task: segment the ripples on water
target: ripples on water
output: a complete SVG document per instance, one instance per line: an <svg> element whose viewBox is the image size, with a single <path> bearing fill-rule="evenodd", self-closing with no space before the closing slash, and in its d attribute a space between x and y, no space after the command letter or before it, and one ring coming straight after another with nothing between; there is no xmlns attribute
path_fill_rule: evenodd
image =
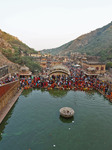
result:
<svg viewBox="0 0 112 150"><path fill-rule="evenodd" d="M73 91L55 90L48 91L44 90L39 90L35 89L35 90L30 89L23 92L19 98L17 102L6 117L3 122L0 126L0 150L48 150L56 149L59 150L110 150L112 143L111 141L112 137L112 127L111 129L112 121L112 104L100 94L94 91L90 92ZM61 117L60 118L59 109L66 106L71 107L75 110L75 114L73 118L69 119L65 119Z"/></svg>

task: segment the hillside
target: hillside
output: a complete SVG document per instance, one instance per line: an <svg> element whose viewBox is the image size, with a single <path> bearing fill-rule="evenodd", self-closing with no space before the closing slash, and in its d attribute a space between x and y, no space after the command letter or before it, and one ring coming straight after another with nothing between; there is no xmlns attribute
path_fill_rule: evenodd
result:
<svg viewBox="0 0 112 150"><path fill-rule="evenodd" d="M25 44L23 43L17 38L7 33L2 31L1 29L0 32L0 57L2 58L2 55L4 59L1 59L0 60L0 65L2 66L3 63L9 66L9 64L13 63L13 66L18 66L17 64L21 65L25 65L24 64L29 67L32 72L34 72L35 69L40 69L40 66L38 64L34 63L34 62L28 55L31 53L38 53L35 50L29 47Z"/></svg>
<svg viewBox="0 0 112 150"><path fill-rule="evenodd" d="M67 43L57 48L45 50L44 49L43 53L47 53L47 52L52 54L54 55L58 54L63 55L67 55L71 52L75 52L86 53L89 55L101 56L101 60L104 61L107 59L111 59L112 57L112 22L107 25L103 27L90 32L91 33L85 34L83 35L74 40Z"/></svg>
<svg viewBox="0 0 112 150"><path fill-rule="evenodd" d="M8 65L8 68L9 72L13 73L18 72L19 68L20 70L20 65L14 63L9 60L0 52L0 67L6 65Z"/></svg>
<svg viewBox="0 0 112 150"><path fill-rule="evenodd" d="M9 51L13 52L12 53L16 52L21 53L23 53L27 55L27 54L37 52L35 50L29 47L18 39L18 38L11 35L7 33L2 31L1 29L0 31L0 51L4 50Z"/></svg>

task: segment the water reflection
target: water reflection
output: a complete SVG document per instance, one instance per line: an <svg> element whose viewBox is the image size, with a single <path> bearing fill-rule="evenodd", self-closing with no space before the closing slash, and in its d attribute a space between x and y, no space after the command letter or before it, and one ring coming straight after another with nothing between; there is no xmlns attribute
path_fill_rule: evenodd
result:
<svg viewBox="0 0 112 150"><path fill-rule="evenodd" d="M2 139L2 137L4 133L5 128L8 124L9 117L10 119L12 115L15 107L15 104L18 102L16 102L11 109L4 119L0 125L0 142Z"/></svg>
<svg viewBox="0 0 112 150"><path fill-rule="evenodd" d="M91 96L95 94L96 92L96 90L89 90L91 91L86 91L84 92L88 95L92 95Z"/></svg>
<svg viewBox="0 0 112 150"><path fill-rule="evenodd" d="M31 89L33 88L25 90L22 92L22 95L26 96L24 97L28 97L28 96L32 91L33 90L41 90L42 94L44 92L49 92L50 95L54 97L63 97L67 95L68 90L61 90L57 89L49 90L42 88L41 89L37 88L35 88Z"/></svg>
<svg viewBox="0 0 112 150"><path fill-rule="evenodd" d="M63 97L67 95L68 90L64 90L52 89L54 90L50 90L48 91L51 96L56 97Z"/></svg>
<svg viewBox="0 0 112 150"><path fill-rule="evenodd" d="M31 87L30 89L24 90L21 95L24 95L22 96L28 97L28 96L32 91L33 89Z"/></svg>
<svg viewBox="0 0 112 150"><path fill-rule="evenodd" d="M29 96L32 96L32 101L26 101L29 99L23 96L20 96L19 100L13 112L9 112L11 117L9 120L9 113L8 118L4 120L4 121L0 127L0 132L4 133L0 137L0 150L4 150L8 149L15 150L29 150L27 149L35 150L39 149L40 150L51 150L56 149L61 150L69 150L75 149L80 150L84 150L88 149L93 150L109 150L112 145L111 138L112 140L112 133L111 135L112 130L111 126L112 122L112 106L108 102L104 102L103 95L102 98L96 93L94 95L88 96L87 93L79 91L55 91L58 92L68 92L64 99L59 98L55 98L48 93L54 91L50 91L42 90L43 93L37 89L33 89ZM66 119L61 117L59 114L59 108L64 106L69 106L74 108L77 113L73 118ZM56 144L55 148L52 145ZM25 89L24 92L28 92ZM36 96L38 96L38 102ZM90 101L93 99L94 97L94 101ZM76 101L76 105L74 104ZM108 136L108 141L107 139Z"/></svg>
<svg viewBox="0 0 112 150"><path fill-rule="evenodd" d="M60 121L64 123L70 123L74 122L74 117L69 118L65 118L61 116L59 116Z"/></svg>
<svg viewBox="0 0 112 150"><path fill-rule="evenodd" d="M24 97L28 97L31 92L37 90L39 91L40 89L42 93L46 91L47 90L43 88L39 89L41 88L30 88L25 90L24 90L21 95L26 96Z"/></svg>

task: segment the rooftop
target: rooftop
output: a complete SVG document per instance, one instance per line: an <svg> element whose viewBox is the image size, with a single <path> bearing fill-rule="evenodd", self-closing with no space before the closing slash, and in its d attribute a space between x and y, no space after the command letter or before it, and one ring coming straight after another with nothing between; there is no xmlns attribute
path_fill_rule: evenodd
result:
<svg viewBox="0 0 112 150"><path fill-rule="evenodd" d="M101 62L88 62L84 61L82 62L90 65L105 65L105 63Z"/></svg>

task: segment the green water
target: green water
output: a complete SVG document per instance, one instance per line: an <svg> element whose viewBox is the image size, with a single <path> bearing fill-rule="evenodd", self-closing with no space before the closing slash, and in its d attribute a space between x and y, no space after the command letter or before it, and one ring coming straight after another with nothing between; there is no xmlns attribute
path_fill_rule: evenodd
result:
<svg viewBox="0 0 112 150"><path fill-rule="evenodd" d="M31 89L23 92L14 106L6 117L3 122L0 126L0 150L59 150L112 150L112 104L100 94L95 92L90 93L78 91L63 91L53 90L49 91L41 90L31 90ZM69 120L64 119L60 117L59 109L66 106L71 107L75 110L75 116Z"/></svg>

